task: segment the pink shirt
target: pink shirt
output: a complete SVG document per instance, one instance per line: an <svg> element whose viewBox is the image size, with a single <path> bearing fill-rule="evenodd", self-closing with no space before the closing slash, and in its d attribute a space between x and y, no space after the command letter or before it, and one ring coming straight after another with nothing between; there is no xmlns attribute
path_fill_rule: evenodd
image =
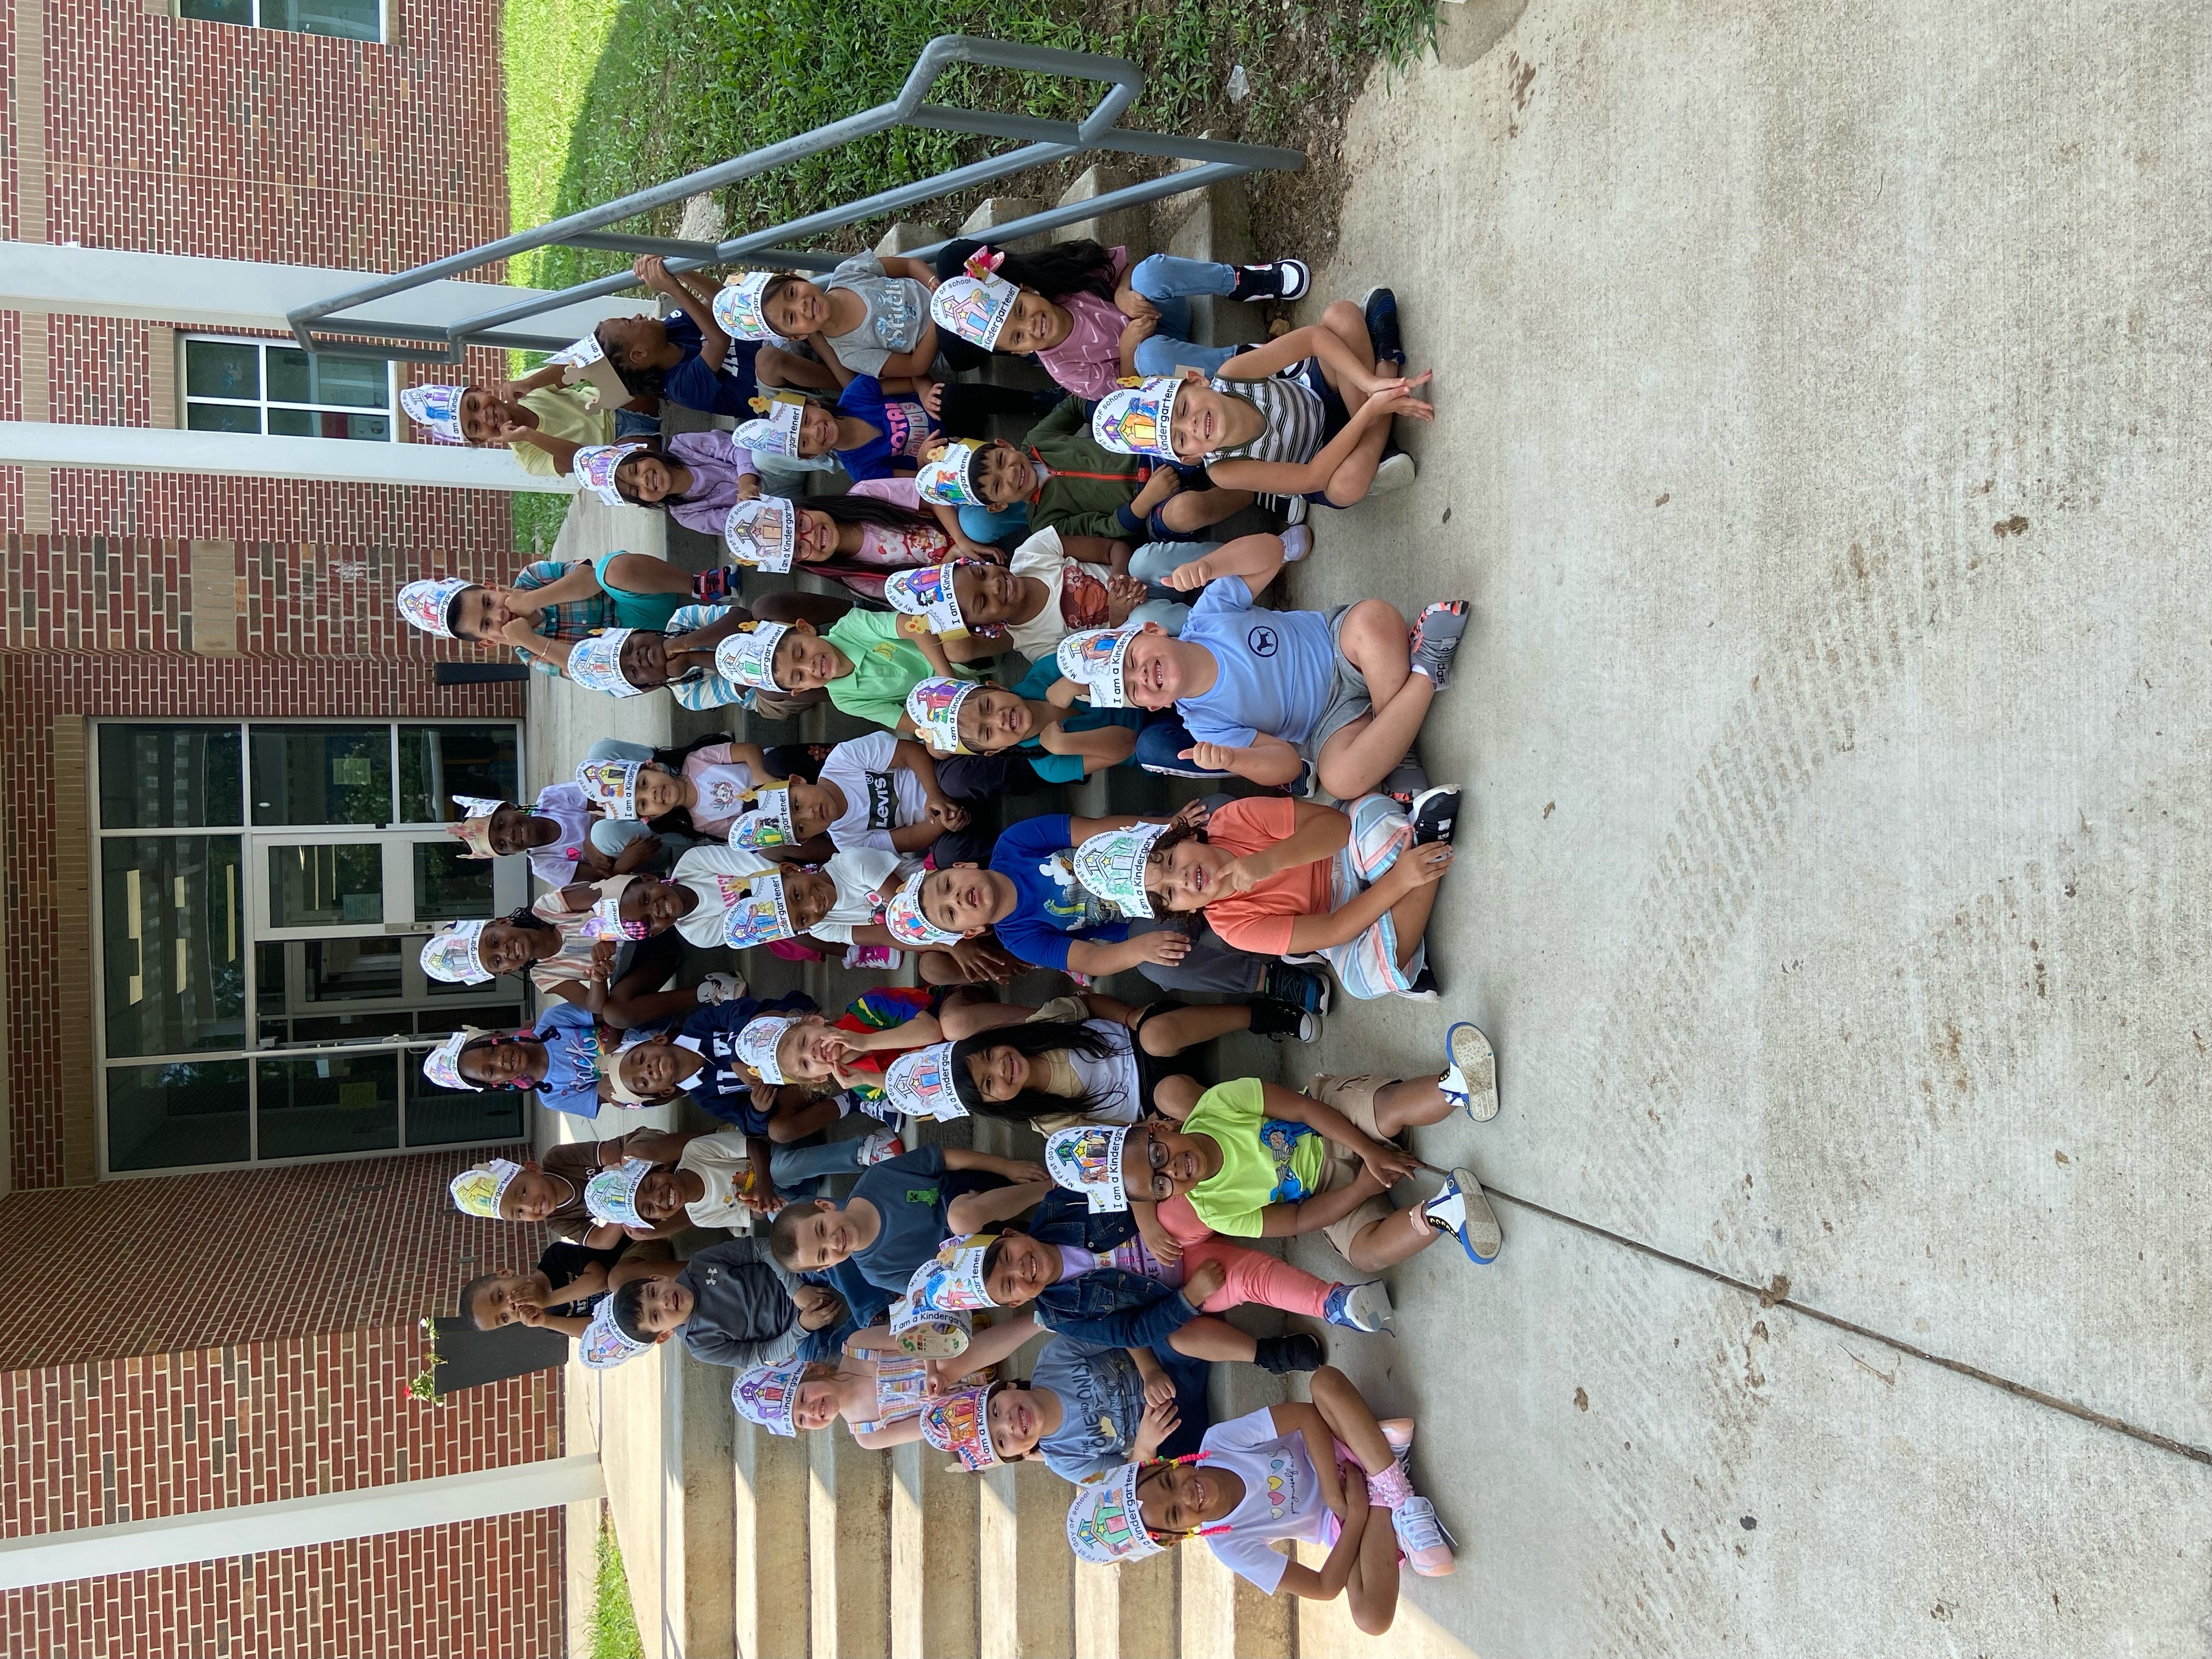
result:
<svg viewBox="0 0 2212 1659"><path fill-rule="evenodd" d="M1112 302L1085 291L1053 298L1073 319L1069 335L1060 345L1036 354L1038 361L1055 381L1079 398L1093 402L1114 390L1121 374L1120 337L1130 320ZM1113 275L1117 286L1128 264L1125 247L1112 247Z"/></svg>
<svg viewBox="0 0 2212 1659"><path fill-rule="evenodd" d="M933 520L910 531L870 525L863 526L861 548L853 557L855 562L890 569L908 568L940 562L951 553L950 538ZM872 496L911 510L926 513L920 501L915 477L909 476L864 481L854 484L848 493Z"/></svg>

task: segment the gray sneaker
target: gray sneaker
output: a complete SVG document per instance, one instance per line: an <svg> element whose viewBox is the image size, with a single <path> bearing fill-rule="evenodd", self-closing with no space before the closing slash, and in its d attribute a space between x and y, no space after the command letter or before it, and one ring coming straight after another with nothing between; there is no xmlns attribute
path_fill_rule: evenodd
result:
<svg viewBox="0 0 2212 1659"><path fill-rule="evenodd" d="M1431 604L1419 614L1411 635L1411 666L1426 675L1439 691L1448 689L1451 663L1468 623L1468 607L1466 601L1451 601Z"/></svg>

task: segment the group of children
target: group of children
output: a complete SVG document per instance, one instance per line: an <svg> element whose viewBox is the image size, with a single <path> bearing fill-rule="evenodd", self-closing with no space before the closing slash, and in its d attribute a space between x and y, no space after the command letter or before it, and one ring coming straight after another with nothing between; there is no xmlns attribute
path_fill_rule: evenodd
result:
<svg viewBox="0 0 2212 1659"><path fill-rule="evenodd" d="M528 1029L455 1031L423 1063L441 1087L520 1089L578 1118L689 1099L722 1127L710 1133L635 1132L464 1170L452 1194L469 1214L546 1224L555 1239L532 1272L471 1279L464 1316L562 1329L588 1367L616 1366L678 1334L694 1358L735 1369L734 1407L773 1434L846 1425L872 1447L921 1439L970 1470L1034 1456L1079 1484L1066 1534L1084 1559L1117 1562L1195 1536L1267 1592L1346 1597L1363 1629L1389 1626L1401 1559L1425 1574L1451 1571L1442 1525L1409 1479L1410 1420L1379 1421L1310 1333L1256 1340L1219 1316L1255 1303L1356 1333L1389 1331L1395 1314L1376 1273L1449 1235L1477 1264L1497 1257L1500 1231L1472 1172L1447 1169L1434 1195L1399 1206L1393 1189L1427 1169L1402 1147L1408 1128L1498 1110L1494 1055L1474 1025L1450 1023L1439 1068L1409 1079L1316 1076L1303 1093L1246 1078L1206 1087L1183 1057L1231 1030L1311 1040L1333 996L1438 998L1424 936L1452 854L1459 792L1430 785L1413 750L1468 624L1463 601L1280 611L1261 602L1284 567L1312 551L1311 507L1346 507L1413 480L1393 422L1429 417L1385 289L1247 350L1194 343L1190 298L1295 301L1311 283L1300 262L1229 267L1079 243L1026 255L956 242L934 263L858 254L821 278L754 271L715 289L647 257L635 270L672 308L611 322L514 382L410 388L402 401L436 441L507 445L525 466L720 536L726 562L701 575L634 553L529 565L508 587L429 576L400 590L401 616L435 636L499 645L587 690L786 717L823 700L877 729L836 745L594 744L532 803L459 798L453 832L475 858L525 855L548 890L521 911L443 927L422 951L431 977L466 985L526 973L541 1011ZM830 1012L800 993L763 1001L726 970L672 989L686 943L916 970ZM1127 764L1222 786L1170 817L1034 811L992 835L989 805ZM1311 1401L1211 1425L1205 1375L1216 1361L1311 1373ZM1044 1138L1036 1161L909 1141L912 1125L970 1115L1025 1124ZM1039 396L949 378L995 352L1032 356L1060 388ZM1324 1280L1242 1241L1314 1232L1330 1240L1352 1276ZM1068 975L1074 991L1034 1008L997 1000L996 988L1037 968ZM735 428L659 436L664 402L736 419ZM825 577L841 592L739 592L744 574ZM1164 994L1133 1006L1094 988L1132 969ZM744 1231L678 1261L669 1243L693 1226ZM1276 527L1221 540L1209 533L1256 506ZM1326 1546L1319 1570L1274 1553L1278 1538ZM992 415L1035 422L1021 444L985 435ZM857 1139L823 1134L854 1111L879 1121ZM1025 1382L1000 1368L1042 1335Z"/></svg>

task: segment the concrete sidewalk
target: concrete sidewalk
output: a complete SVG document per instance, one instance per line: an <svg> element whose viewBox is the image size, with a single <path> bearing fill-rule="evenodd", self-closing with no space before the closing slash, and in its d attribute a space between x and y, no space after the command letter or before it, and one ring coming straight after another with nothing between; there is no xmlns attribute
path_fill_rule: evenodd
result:
<svg viewBox="0 0 2212 1659"><path fill-rule="evenodd" d="M1504 1115L1416 1133L1419 1151L1504 1188L1504 1257L1479 1270L1445 1244L1394 1273L1405 1340L1338 1346L1378 1406L1422 1416L1416 1472L1462 1545L1457 1577L1407 1586L1421 1621L1482 1655L2212 1653L2212 1245L2207 1237L2211 611L2195 525L2206 486L2210 42L2201 8L2011 5L1630 9L1474 0L1444 9L1443 60L1370 88L1346 137L1355 180L1317 299L1395 285L1413 367L1437 368L1436 426L1408 434L1419 486L1322 522L1291 586L1299 605L1469 597L1478 621L1421 745L1433 776L1468 786L1461 859L1430 934L1445 1002L1356 1006L1330 1018L1317 1070L1426 1070L1449 1018L1481 1021L1502 1054ZM1309 1609L1301 1642L1380 1653ZM1787 1292L1773 1307L1700 1273Z"/></svg>

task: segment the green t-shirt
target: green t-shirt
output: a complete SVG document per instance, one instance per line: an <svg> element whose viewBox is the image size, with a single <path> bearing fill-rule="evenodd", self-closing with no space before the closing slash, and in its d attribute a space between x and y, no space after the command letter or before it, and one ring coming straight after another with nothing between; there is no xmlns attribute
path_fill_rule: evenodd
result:
<svg viewBox="0 0 2212 1659"><path fill-rule="evenodd" d="M934 672L918 647L897 632L901 617L896 613L866 611L855 608L823 632L823 636L853 663L852 672L827 684L830 702L841 710L894 732L904 713L905 699L915 685ZM956 665L955 672L963 678L975 678L966 667Z"/></svg>
<svg viewBox="0 0 2212 1659"><path fill-rule="evenodd" d="M541 387L521 398L522 404L538 416L538 429L547 434L580 446L602 446L613 442L615 422L611 408L586 408L581 391L577 388ZM561 471L550 453L530 443L516 442L510 451L526 471L536 476L553 477Z"/></svg>
<svg viewBox="0 0 2212 1659"><path fill-rule="evenodd" d="M1219 1234L1256 1237L1262 1233L1264 1208L1271 1203L1300 1201L1315 1193L1327 1150L1327 1140L1307 1125L1270 1119L1264 1115L1262 1084L1247 1078L1222 1084L1203 1093L1182 1125L1184 1133L1206 1134L1220 1149L1224 1161L1219 1173L1190 1189L1186 1195L1198 1218Z"/></svg>

